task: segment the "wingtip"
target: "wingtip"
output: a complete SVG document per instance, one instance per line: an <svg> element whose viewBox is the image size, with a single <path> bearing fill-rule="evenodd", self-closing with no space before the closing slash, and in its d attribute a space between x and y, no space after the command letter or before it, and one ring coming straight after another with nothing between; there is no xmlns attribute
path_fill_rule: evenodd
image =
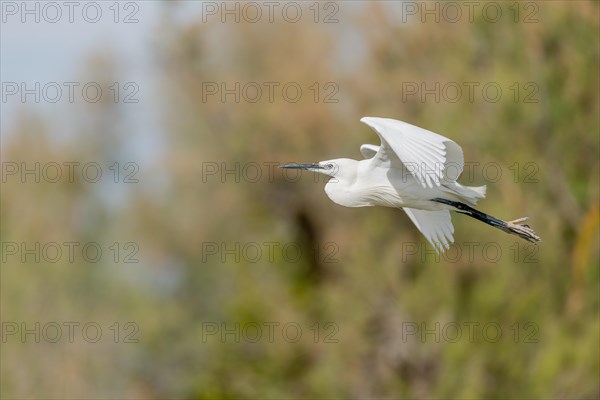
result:
<svg viewBox="0 0 600 400"><path fill-rule="evenodd" d="M360 122L364 123L371 126L371 125L375 123L378 121L386 119L382 117L365 116L360 119Z"/></svg>

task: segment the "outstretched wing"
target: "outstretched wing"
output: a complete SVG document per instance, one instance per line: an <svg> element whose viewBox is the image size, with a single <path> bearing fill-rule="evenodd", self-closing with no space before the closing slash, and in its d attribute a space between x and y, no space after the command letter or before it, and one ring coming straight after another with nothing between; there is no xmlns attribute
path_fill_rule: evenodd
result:
<svg viewBox="0 0 600 400"><path fill-rule="evenodd" d="M463 153L461 147L451 140L438 134L401 121L387 118L369 117L363 117L361 121L369 126L377 133L381 140L381 145L373 158L374 162L385 164L400 161L409 172L420 182L423 187L430 187L439 186L442 180L454 181L462 172L464 164ZM449 174L449 168L453 168Z"/></svg>
<svg viewBox="0 0 600 400"><path fill-rule="evenodd" d="M403 208L403 209L412 221L429 242L435 249L437 253L442 252L446 249L449 249L450 244L454 242L453 234L454 230L452 223L450 214L448 210L434 211L428 211L409 208Z"/></svg>

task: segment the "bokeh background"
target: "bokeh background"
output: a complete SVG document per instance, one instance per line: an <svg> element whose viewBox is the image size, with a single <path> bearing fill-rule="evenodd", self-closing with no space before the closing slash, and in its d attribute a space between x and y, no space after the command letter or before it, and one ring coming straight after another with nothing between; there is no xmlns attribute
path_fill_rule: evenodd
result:
<svg viewBox="0 0 600 400"><path fill-rule="evenodd" d="M3 4L2 44L1 321L1 398L22 398L599 398L599 240L599 2L589 1L466 3L418 2L304 2L275 4L272 16L266 3L150 2L98 3L104 13L99 23L89 23L76 11L74 21L49 22L51 9L38 22ZM460 143L473 172L459 181L469 185L488 184L488 195L478 208L506 220L527 215L543 241L537 248L469 218L454 214L456 244L447 256L438 258L403 212L392 209L347 209L331 203L323 191L324 179L308 174L287 176L273 165L345 157L358 158L361 143L377 143L377 136L358 120L365 115L397 118L445 135ZM52 102L53 92L21 96L10 83L35 88L36 84L78 82L75 99ZM91 81L103 88L103 97L94 103L77 91ZM102 176L94 183L81 170L88 162L100 167ZM79 163L71 180L64 163ZM63 167L55 183L55 163ZM71 261L66 242L76 248ZM86 244L91 256L81 255Z"/></svg>

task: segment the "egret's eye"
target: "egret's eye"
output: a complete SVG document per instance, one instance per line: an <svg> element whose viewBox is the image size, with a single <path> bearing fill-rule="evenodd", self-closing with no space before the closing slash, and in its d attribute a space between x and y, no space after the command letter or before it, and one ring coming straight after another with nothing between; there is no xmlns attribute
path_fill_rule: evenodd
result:
<svg viewBox="0 0 600 400"><path fill-rule="evenodd" d="M332 163L328 163L326 166L326 170L327 169L329 170L334 168L334 165Z"/></svg>

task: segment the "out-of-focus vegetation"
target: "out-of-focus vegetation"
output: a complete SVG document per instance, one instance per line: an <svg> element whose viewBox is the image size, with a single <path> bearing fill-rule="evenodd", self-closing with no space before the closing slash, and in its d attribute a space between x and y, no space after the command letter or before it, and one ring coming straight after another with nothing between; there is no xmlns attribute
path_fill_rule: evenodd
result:
<svg viewBox="0 0 600 400"><path fill-rule="evenodd" d="M538 2L537 23L516 23L509 18L491 24L475 12L474 21L402 23L390 3L340 3L338 23L317 25L307 18L298 23L223 23L192 18L183 25L173 15L182 4L166 4L152 44L162 81L158 83L165 118L162 156L153 163L140 164L137 185L97 185L84 182L24 183L11 179L2 183L1 242L98 242L105 250L113 243L136 242L138 263L114 263L111 251L97 263L35 262L12 257L1 265L1 321L34 324L96 321L104 331L99 343L63 338L56 343L9 336L2 344L1 396L8 398L599 398L599 312L599 13L598 2ZM506 220L527 215L543 242L535 249L508 235L460 215L453 215L456 243L463 255L438 259L403 212L391 209L347 209L331 203L322 190L324 181L307 174L294 183L275 169L271 180L265 163L305 162L341 157L358 158L360 143L377 143L377 136L358 121L364 115L394 117L446 135L464 147L465 160L502 167L498 182L487 181L480 167L466 185L488 184L488 195L479 208ZM127 108L107 102L45 120L25 111L16 131L2 139L2 162L94 161L106 166L114 163L136 127L120 124ZM221 101L219 94L203 99L207 83L296 82L305 90L300 102L284 101L278 88L274 101ZM406 82L428 83L496 82L504 91L499 102L486 101L477 88L473 102L464 94L457 102L405 95ZM255 182L232 175L206 175L207 163L230 169L256 162L263 176ZM100 55L85 68L94 80L115 80L119 67ZM257 242L264 253L256 263L251 255L209 255L207 243L230 249ZM56 121L72 119L79 134L68 142L56 140L48 133ZM207 335L207 329L224 324L235 331L236 322L241 328L260 324L264 335L253 344L254 329L227 335ZM282 337L281 326L295 322L303 331L297 342ZM138 344L123 341L125 322L136 323ZM286 242L303 251L296 263L280 251ZM496 342L493 328L486 337L479 328L491 323L500 326L503 334ZM337 84L336 104L322 101L332 90L326 82ZM434 331L438 333L406 335L414 325ZM119 321L121 338L115 344L110 326ZM264 243L280 243L270 260ZM316 81L321 89L317 103L309 89ZM450 323L462 327L462 337L455 338ZM517 102L510 87L516 82L521 86ZM276 323L272 342L265 323ZM535 103L523 101L533 86ZM469 257L468 245L478 243ZM120 200L110 201L116 189ZM481 249L491 243L490 255ZM472 338L468 326L476 327Z"/></svg>

